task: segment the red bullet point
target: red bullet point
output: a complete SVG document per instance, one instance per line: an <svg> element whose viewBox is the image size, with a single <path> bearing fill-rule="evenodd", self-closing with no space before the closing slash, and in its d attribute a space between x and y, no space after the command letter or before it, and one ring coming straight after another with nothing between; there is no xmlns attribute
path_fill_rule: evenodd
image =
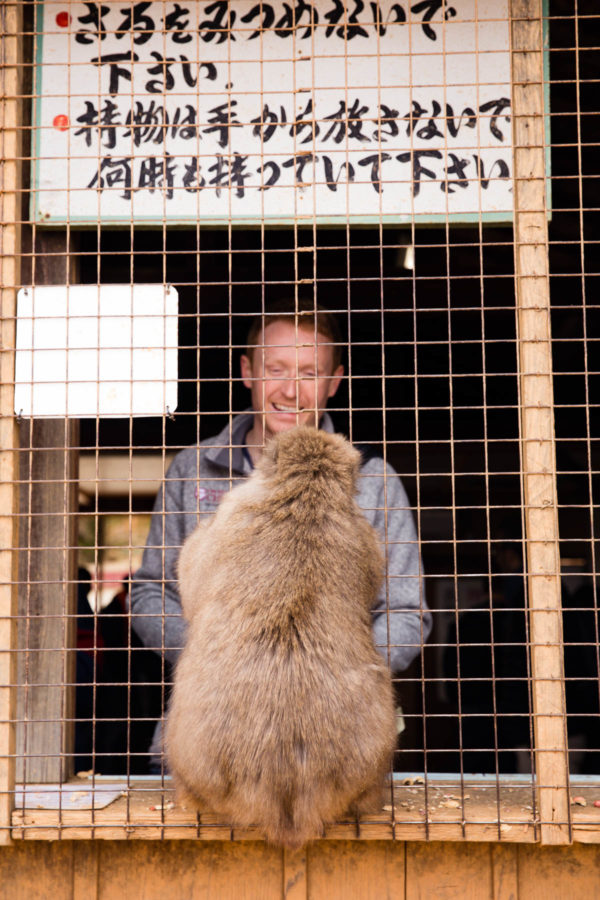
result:
<svg viewBox="0 0 600 900"><path fill-rule="evenodd" d="M58 130L63 131L67 131L70 124L68 115L63 114L58 114L53 120L53 126Z"/></svg>
<svg viewBox="0 0 600 900"><path fill-rule="evenodd" d="M71 17L69 13L65 11L56 14L56 22L59 27L68 27L72 21Z"/></svg>

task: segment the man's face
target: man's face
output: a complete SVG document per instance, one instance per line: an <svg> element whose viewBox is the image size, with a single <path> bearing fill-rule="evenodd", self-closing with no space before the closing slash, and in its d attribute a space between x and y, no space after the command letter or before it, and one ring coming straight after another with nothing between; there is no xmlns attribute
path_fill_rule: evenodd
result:
<svg viewBox="0 0 600 900"><path fill-rule="evenodd" d="M263 437L265 441L277 433L298 425L307 424L316 426L329 398L337 392L343 373L343 365L333 370L334 351L325 336L318 334L316 344L314 330L309 328L296 327L293 321L277 320L267 325L264 331L264 348L259 346L254 349L251 358L245 355L240 359L243 382L251 392L252 407L255 413L261 414Z"/></svg>

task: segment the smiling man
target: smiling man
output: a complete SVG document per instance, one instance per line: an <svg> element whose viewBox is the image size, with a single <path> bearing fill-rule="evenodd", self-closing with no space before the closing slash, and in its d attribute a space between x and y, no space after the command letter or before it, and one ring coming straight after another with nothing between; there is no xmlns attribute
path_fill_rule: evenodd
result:
<svg viewBox="0 0 600 900"><path fill-rule="evenodd" d="M248 349L241 359L241 370L244 385L250 390L253 413L253 423L246 435L246 445L253 462L257 461L266 442L277 433L302 424L318 426L329 398L336 393L344 373L340 360L340 344L335 321L329 313L315 315L309 312L297 317L288 313L286 318L275 312L265 317L264 326L261 319L256 319L248 335Z"/></svg>
<svg viewBox="0 0 600 900"><path fill-rule="evenodd" d="M253 321L241 363L242 381L251 394L251 410L238 416L219 434L179 453L168 470L164 487L156 498L150 531L141 567L134 576L131 597L133 625L145 644L175 663L186 637L177 587L176 567L180 548L201 517L213 513L230 486L250 474L266 443L276 433L307 423L333 433L333 422L325 410L328 400L336 394L345 371L341 362L341 338L335 317L309 303L284 301ZM364 453L356 500L381 536L386 562L386 578L373 612L373 631L376 645L395 673L405 669L418 653L431 628L431 617L424 600L416 532L408 499L396 471L379 457ZM152 749L155 768L160 759L160 733L156 734Z"/></svg>

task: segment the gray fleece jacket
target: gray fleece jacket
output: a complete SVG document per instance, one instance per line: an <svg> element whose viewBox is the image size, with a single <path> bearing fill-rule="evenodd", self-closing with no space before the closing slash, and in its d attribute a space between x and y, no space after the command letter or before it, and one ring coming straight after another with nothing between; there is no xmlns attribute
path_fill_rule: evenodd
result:
<svg viewBox="0 0 600 900"><path fill-rule="evenodd" d="M141 566L133 577L131 596L132 624L145 645L165 655L169 662L175 662L185 641L186 624L181 613L181 603L177 587L176 565L181 545L203 516L213 514L224 494L251 472L251 466L244 452L245 437L253 422L253 413L238 415L221 433L177 454L167 472L164 486L157 494L148 538ZM405 491L395 471L380 458L369 458L361 466L357 501L366 517L380 534L385 555L387 577L372 612L375 645L394 671L404 670L418 653L431 628L431 616L423 597L420 560L414 523ZM333 433L333 423L326 413L320 427Z"/></svg>

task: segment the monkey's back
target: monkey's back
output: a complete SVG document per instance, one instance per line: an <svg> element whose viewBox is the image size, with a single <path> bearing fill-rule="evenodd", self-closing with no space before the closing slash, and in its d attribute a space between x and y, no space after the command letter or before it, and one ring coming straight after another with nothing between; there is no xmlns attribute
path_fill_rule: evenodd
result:
<svg viewBox="0 0 600 900"><path fill-rule="evenodd" d="M220 514L182 553L181 589L184 606L193 606L188 641L178 664L167 726L168 755L174 776L197 801L214 809L238 825L260 825L272 841L296 845L320 835L325 823L373 799L389 766L395 742L395 713L389 672L373 645L370 610L380 584L382 563L377 536L354 502L324 503L318 487L311 492L310 485L293 500L279 505L273 490L263 504L251 500ZM199 553L212 562L195 578L191 575L193 556Z"/></svg>

